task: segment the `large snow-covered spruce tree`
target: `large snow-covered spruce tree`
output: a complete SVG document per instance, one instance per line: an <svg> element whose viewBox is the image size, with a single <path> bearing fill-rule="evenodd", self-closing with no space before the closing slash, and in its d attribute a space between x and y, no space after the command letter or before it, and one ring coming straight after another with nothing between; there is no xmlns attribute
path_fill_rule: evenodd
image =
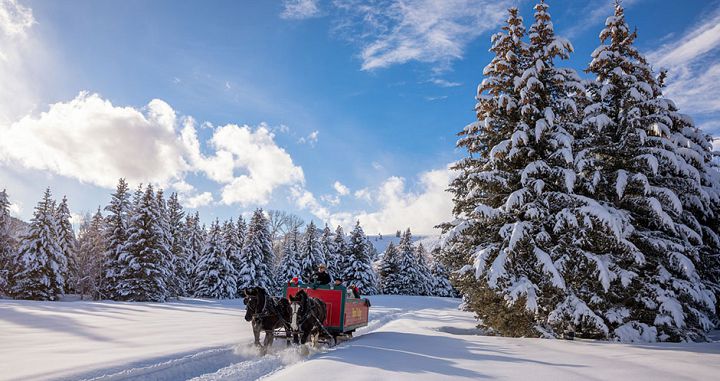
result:
<svg viewBox="0 0 720 381"><path fill-rule="evenodd" d="M208 233L208 239L203 253L198 262L195 272L196 277L195 290L195 297L201 297L223 299L236 297L237 289L235 270L231 262L227 256L224 239L224 234L237 234L234 230L223 232L219 220L216 219L212 224Z"/></svg>
<svg viewBox="0 0 720 381"><path fill-rule="evenodd" d="M76 261L76 256L77 242L72 225L70 221L71 217L67 198L65 195L55 211L55 215L54 220L56 224L57 239L60 247L67 262L66 272L63 276L66 282L65 289L65 293L71 293L75 291L73 286L74 282L71 275L75 273Z"/></svg>
<svg viewBox="0 0 720 381"><path fill-rule="evenodd" d="M321 237L314 222L311 221L304 234L300 248L300 256L302 272L302 280L307 283L313 282L313 277L318 268L319 265L325 263L325 259L323 253L321 243Z"/></svg>
<svg viewBox="0 0 720 381"><path fill-rule="evenodd" d="M275 281L279 285L284 285L292 279L296 277L300 279L302 272L302 267L300 255L300 238L297 226L294 226L285 239L283 250L283 255L276 271Z"/></svg>
<svg viewBox="0 0 720 381"><path fill-rule="evenodd" d="M249 224L242 251L243 265L239 272L237 288L242 289L258 286L270 290L274 289L274 280L272 275L274 268L274 255L268 226L268 222L261 208L254 212Z"/></svg>
<svg viewBox="0 0 720 381"><path fill-rule="evenodd" d="M625 23L623 6L616 4L614 15L608 18L600 37L603 44L592 53L593 59L587 70L597 76L590 90L591 103L585 110L585 124L590 136L581 145L582 186L588 195L628 216L632 225L627 238L636 264L622 301L614 310L615 314L601 316L611 331L610 335L625 340L702 340L711 327L715 309L715 297L702 281L697 269L701 264L701 251L714 251L718 247L712 238L717 233L707 222L713 211L712 202L718 196L707 193L712 185L702 173L708 151L701 158L702 147L693 148L686 137L695 133L684 118L672 113L675 105L662 97L660 86L648 63L633 45L636 35ZM625 277L609 266L607 277L624 281ZM623 260L616 255L612 259Z"/></svg>
<svg viewBox="0 0 720 381"><path fill-rule="evenodd" d="M344 269L343 277L346 285L353 285L359 288L363 294L372 295L377 293L377 277L373 268L364 232L358 221L350 236L350 241L348 245L346 257L347 265Z"/></svg>
<svg viewBox="0 0 720 381"><path fill-rule="evenodd" d="M190 295L191 277L192 271L188 246L186 242L188 235L185 222L185 213L179 202L177 194L173 193L169 198L167 204L168 238L170 241L170 259L172 275L169 280L169 288L170 294L177 297Z"/></svg>
<svg viewBox="0 0 720 381"><path fill-rule="evenodd" d="M4 188L0 193L0 295L6 295L10 293L11 279L11 275L13 272L14 263L16 258L16 243L11 231L10 208L10 204L6 190Z"/></svg>
<svg viewBox="0 0 720 381"><path fill-rule="evenodd" d="M121 266L117 290L120 299L131 301L165 301L169 294L168 285L168 278L172 275L169 267L170 249L164 228L162 212L159 205L152 185L148 185L135 207L128 225L127 238L122 254L118 258Z"/></svg>
<svg viewBox="0 0 720 381"><path fill-rule="evenodd" d="M471 156L455 165L462 174L450 185L455 197L454 213L459 218L449 225L449 264L455 268L463 268L456 284L466 297L468 305L488 328L505 335L538 335L537 325L545 321L549 312L559 300L558 291L564 289L564 282L553 261L553 248L560 243L552 235L551 221L556 219L557 209L568 203L564 195L573 189L574 179L572 168L572 140L559 119L572 106L567 91L569 72L558 70L554 67L554 57L566 57L570 48L569 43L554 37L546 3L536 5L535 22L530 31L530 47L523 42L524 29L517 9L512 8L504 32L493 36L492 50L497 55L483 71L486 77L478 88L477 121L464 129L458 145L467 149Z"/></svg>
<svg viewBox="0 0 720 381"><path fill-rule="evenodd" d="M44 300L58 300L60 296L64 294L64 288L66 284L67 264L67 259L58 242L57 225L55 218L55 202L51 197L51 189L47 188L42 199L35 208L33 218L30 223L29 230L21 239L16 265L14 269L12 295L19 299Z"/></svg>
<svg viewBox="0 0 720 381"><path fill-rule="evenodd" d="M385 251L382 258L379 269L380 285L380 293L385 294L401 294L399 287L401 283L399 279L401 275L399 271L398 260L399 253L393 242L390 242Z"/></svg>
<svg viewBox="0 0 720 381"><path fill-rule="evenodd" d="M342 227L338 225L335 232L331 252L327 259L328 265L328 270L331 276L335 279L343 279L345 270L349 265L347 254L347 244L345 234Z"/></svg>
<svg viewBox="0 0 720 381"><path fill-rule="evenodd" d="M128 236L128 227L129 217L132 207L130 200L129 186L125 180L121 178L118 182L116 190L111 196L111 200L104 210L109 213L106 217L105 232L106 251L104 256L103 265L103 275L100 286L101 295L100 299L115 299L119 298L118 289L119 276L121 271L121 265L118 258L125 253L125 246Z"/></svg>
<svg viewBox="0 0 720 381"><path fill-rule="evenodd" d="M206 232L200 224L200 220L199 213L197 212L193 215L187 215L185 219L185 232L186 236L184 241L186 246L185 251L188 257L188 264L190 269L189 274L189 284L194 285L196 281L195 269L203 253L206 242ZM189 295L194 293L192 285L188 291Z"/></svg>
<svg viewBox="0 0 720 381"><path fill-rule="evenodd" d="M74 274L73 279L74 279L73 286L75 290L83 299L87 296L92 299L97 299L101 298L101 287L102 283L104 258L106 251L106 247L104 234L105 230L105 221L99 208L91 218L88 214L79 227L78 241L75 266L73 270Z"/></svg>
<svg viewBox="0 0 720 381"><path fill-rule="evenodd" d="M242 237L238 233L235 223L230 219L223 224L222 228L223 250L225 256L232 266L232 275L234 283L237 284L239 276L239 272L242 266L242 245L240 241ZM233 296L238 296L240 290L236 290L236 294Z"/></svg>

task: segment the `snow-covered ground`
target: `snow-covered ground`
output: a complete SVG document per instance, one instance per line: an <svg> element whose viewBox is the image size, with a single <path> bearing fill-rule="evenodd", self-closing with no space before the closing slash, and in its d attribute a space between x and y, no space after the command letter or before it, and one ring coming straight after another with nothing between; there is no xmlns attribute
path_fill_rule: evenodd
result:
<svg viewBox="0 0 720 381"><path fill-rule="evenodd" d="M296 380L319 379L348 380L528 379L575 380L579 379L690 380L716 379L720 373L720 343L688 344L620 344L579 340L573 342L556 340L499 338L479 335L471 314L457 310L458 300L420 297L374 296L369 326L361 329L355 338L334 348L305 353L297 348L286 349L284 342L276 342L271 354L261 358L249 344L252 340L250 325L243 320L243 305L238 301L185 300L166 304L99 302L39 302L0 300L0 380L186 380L252 380L264 377L269 380Z"/></svg>

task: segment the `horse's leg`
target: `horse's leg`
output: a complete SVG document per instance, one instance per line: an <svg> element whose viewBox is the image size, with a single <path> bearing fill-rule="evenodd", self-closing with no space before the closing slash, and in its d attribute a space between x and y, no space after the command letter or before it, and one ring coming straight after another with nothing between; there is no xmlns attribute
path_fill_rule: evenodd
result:
<svg viewBox="0 0 720 381"><path fill-rule="evenodd" d="M291 344L291 328L287 325L285 325L286 342L286 346L289 347Z"/></svg>
<svg viewBox="0 0 720 381"><path fill-rule="evenodd" d="M264 346L267 347L271 347L273 343L274 339L274 330L267 330L265 331L265 335Z"/></svg>
<svg viewBox="0 0 720 381"><path fill-rule="evenodd" d="M306 344L307 342L308 336L309 336L311 332L309 330L305 330L303 333L301 341L301 344Z"/></svg>
<svg viewBox="0 0 720 381"><path fill-rule="evenodd" d="M253 329L254 339L254 343L256 346L260 346L260 328L259 324L254 321L253 321L252 325Z"/></svg>

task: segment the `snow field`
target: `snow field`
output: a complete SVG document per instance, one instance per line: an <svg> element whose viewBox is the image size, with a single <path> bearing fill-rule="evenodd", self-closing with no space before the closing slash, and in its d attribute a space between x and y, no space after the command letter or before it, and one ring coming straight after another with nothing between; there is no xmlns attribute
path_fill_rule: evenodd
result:
<svg viewBox="0 0 720 381"><path fill-rule="evenodd" d="M299 380L325 378L336 380L430 380L446 379L557 380L703 380L716 378L720 371L720 343L688 344L621 344L581 340L575 341L507 338L482 336L471 313L458 310L459 299L384 295L370 297L372 304L369 326L358 329L353 339L332 348L307 349L303 347L286 348L284 340L276 340L269 354L261 357L253 346L250 325L244 321L244 307L239 300L214 301L191 299L168 303L68 302L39 302L0 300L0 380L80 380L107 381L130 380L156 381L181 380L209 381L228 380Z"/></svg>

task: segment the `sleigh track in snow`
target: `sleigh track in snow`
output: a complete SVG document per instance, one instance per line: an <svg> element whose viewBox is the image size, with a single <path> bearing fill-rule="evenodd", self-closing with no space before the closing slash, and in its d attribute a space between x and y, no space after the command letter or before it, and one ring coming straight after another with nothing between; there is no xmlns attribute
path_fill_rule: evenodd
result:
<svg viewBox="0 0 720 381"><path fill-rule="evenodd" d="M291 346L286 348L285 340L276 340L271 351L264 356L260 356L258 351L254 346L245 344L217 347L180 355L163 357L153 361L129 364L126 368L114 367L61 379L63 380L100 381L171 381L182 380L205 381L234 380L254 380L264 377L293 364L310 359L319 353L324 353L340 347L382 327L389 322L411 311L400 309L391 309L369 321L368 326L358 329L353 339L340 341L333 349L323 346L316 349L309 349L307 353L303 353L302 346Z"/></svg>

